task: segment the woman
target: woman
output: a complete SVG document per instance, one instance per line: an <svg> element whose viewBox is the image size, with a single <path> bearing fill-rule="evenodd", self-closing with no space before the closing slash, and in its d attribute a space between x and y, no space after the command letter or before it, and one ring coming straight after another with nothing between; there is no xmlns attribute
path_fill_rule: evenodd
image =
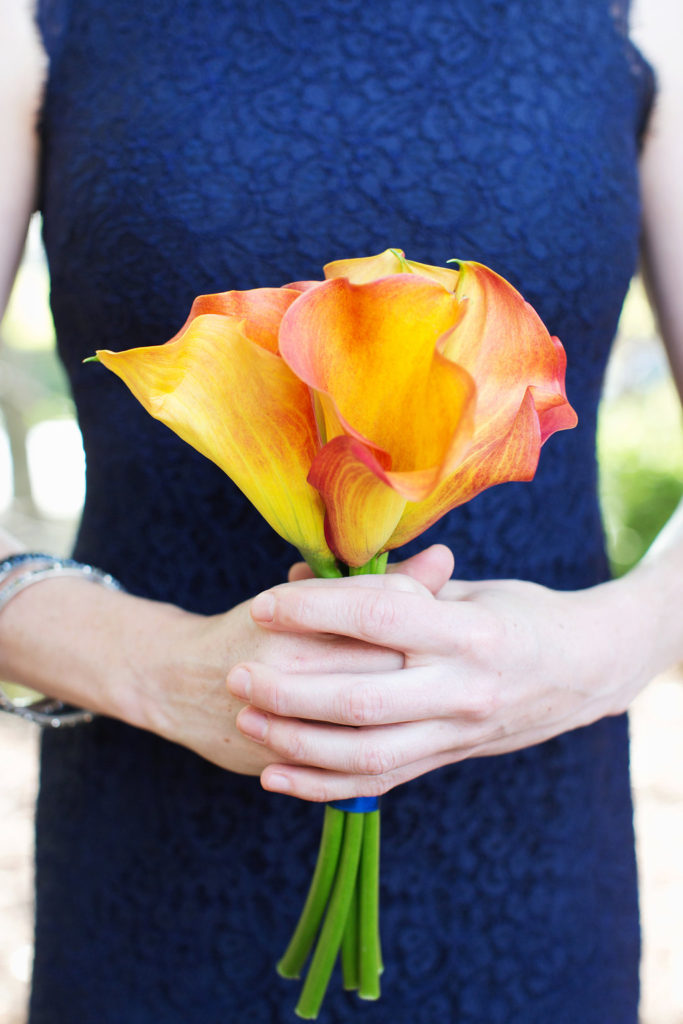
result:
<svg viewBox="0 0 683 1024"><path fill-rule="evenodd" d="M37 201L43 213L59 347L74 390L88 458L88 497L75 555L116 575L126 594L66 577L27 588L1 609L0 642L4 675L102 715L88 726L45 734L38 820L36 961L30 1023L289 1021L294 996L271 972L302 900L319 815L314 802L397 789L385 800L384 888L385 994L378 1004L359 1006L343 992L327 997L329 1021L482 1022L624 1024L637 1020L638 928L624 709L652 676L683 656L680 620L683 556L680 530L629 577L608 583L595 491L594 425L602 371L636 254L640 227L636 155L651 100L650 72L626 38L626 5L592 0L432 1L411 6L354 0L217 7L202 0L144 5L46 0L37 13L50 73L42 86L40 49L11 3L4 4L2 287L9 287L27 220ZM400 244L412 258L437 264L454 255L488 263L519 286L569 352L568 392L581 426L552 440L533 484L494 489L434 527L394 575L350 581L309 581L300 566L282 587L291 554L218 473L147 417L103 369L81 364L93 350L162 342L175 333L196 293L315 277L327 259L376 251ZM673 4L651 0L643 13L661 88L642 163L648 270L677 379L683 384L683 312L676 272L683 239L679 77Z"/></svg>

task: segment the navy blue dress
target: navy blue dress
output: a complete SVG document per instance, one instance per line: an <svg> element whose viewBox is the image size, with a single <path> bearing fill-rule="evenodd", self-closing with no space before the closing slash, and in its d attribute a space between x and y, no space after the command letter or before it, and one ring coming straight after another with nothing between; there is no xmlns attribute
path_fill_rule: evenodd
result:
<svg viewBox="0 0 683 1024"><path fill-rule="evenodd" d="M652 87L650 72L628 40L624 0L44 0L38 16L51 63L41 127L43 148L41 199L59 348L73 388L87 453L87 501L75 556L110 570L132 592L204 613L217 613L282 579L295 553L276 537L220 471L147 416L112 373L81 361L99 347L115 349L166 341L182 324L195 294L317 277L324 261L399 246L419 262L441 263L453 256L486 262L521 288L568 350L568 395L579 413L580 427L550 439L534 483L496 487L448 516L425 537L451 545L461 578L518 577L560 588L588 587L608 575L596 498L595 423L604 365L638 250L639 204L636 158ZM103 717L87 727L45 735L38 816L36 961L30 1024L281 1024L292 1021L297 989L273 971L298 913L315 854L322 808L263 792L256 779L232 775L159 738ZM382 922L386 968L381 1002L363 1005L336 987L325 1003L322 1021L373 1024L636 1024L639 940L626 719L611 718L518 753L451 766L395 790L383 800Z"/></svg>

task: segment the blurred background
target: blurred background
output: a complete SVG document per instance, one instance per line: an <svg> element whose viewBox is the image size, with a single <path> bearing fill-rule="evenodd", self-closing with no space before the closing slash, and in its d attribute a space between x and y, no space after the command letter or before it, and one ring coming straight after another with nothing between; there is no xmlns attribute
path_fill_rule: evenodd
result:
<svg viewBox="0 0 683 1024"><path fill-rule="evenodd" d="M0 522L33 549L67 554L84 494L84 455L62 372L54 353L54 333L48 306L48 284L37 219L32 223L27 249L6 316L0 327ZM629 293L608 374L600 418L599 451L602 501L611 559L615 573L622 574L640 558L683 494L683 433L679 404L642 286L637 280ZM683 673L675 671L653 682L635 704L631 716L633 769L644 938L642 1024L683 1024ZM32 810L37 784L38 729L11 716L0 714L0 1024L23 1024L32 956Z"/></svg>

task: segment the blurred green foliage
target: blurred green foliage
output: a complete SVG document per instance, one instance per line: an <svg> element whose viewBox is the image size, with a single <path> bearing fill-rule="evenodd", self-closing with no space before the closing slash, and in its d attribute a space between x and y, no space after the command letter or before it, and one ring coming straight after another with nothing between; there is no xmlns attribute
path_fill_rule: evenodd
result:
<svg viewBox="0 0 683 1024"><path fill-rule="evenodd" d="M600 492L609 552L615 574L622 575L643 555L683 495L683 433L679 400L672 382L667 378L641 392L628 392L603 403L598 431L598 454L601 478Z"/></svg>

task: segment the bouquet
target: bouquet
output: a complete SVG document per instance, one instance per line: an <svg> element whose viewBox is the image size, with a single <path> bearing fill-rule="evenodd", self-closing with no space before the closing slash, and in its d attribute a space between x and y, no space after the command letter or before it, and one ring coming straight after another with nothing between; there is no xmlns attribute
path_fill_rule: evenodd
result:
<svg viewBox="0 0 683 1024"><path fill-rule="evenodd" d="M327 577L384 571L388 552L418 536L444 514L496 483L533 478L543 442L555 431L575 426L577 418L565 395L565 351L518 292L492 270L471 261L441 268L412 262L396 248L378 255L329 263L324 269L325 280L199 296L179 333L167 343L120 352L98 351L97 358L124 381L145 409L227 473L272 527L298 549L316 575ZM327 805L316 867L302 915L277 970L286 977L298 977L315 945L297 1009L302 1018L316 1019L339 951L345 986L367 999L379 998L382 963L379 941L379 810L376 798Z"/></svg>

